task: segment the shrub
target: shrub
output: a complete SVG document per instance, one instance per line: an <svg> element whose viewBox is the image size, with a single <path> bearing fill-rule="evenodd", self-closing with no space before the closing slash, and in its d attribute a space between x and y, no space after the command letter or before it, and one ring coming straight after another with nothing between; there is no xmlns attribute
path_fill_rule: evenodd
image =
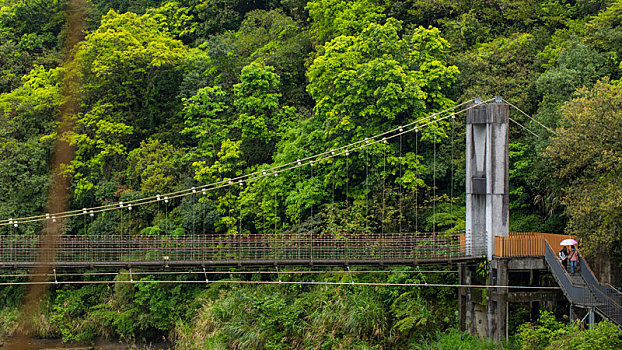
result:
<svg viewBox="0 0 622 350"><path fill-rule="evenodd" d="M542 311L538 320L535 324L527 323L520 326L518 336L521 342L521 349L527 350L546 349L574 349L578 350L585 349L592 349L607 350L620 349L622 346L622 331L618 329L608 321L604 320L586 330L581 329L580 324L576 322L570 324L566 324L556 321L552 313L546 311Z"/></svg>
<svg viewBox="0 0 622 350"><path fill-rule="evenodd" d="M440 350L486 350L509 349L513 348L512 344L497 343L489 339L481 339L466 332L462 332L457 329L453 328L443 333L437 333L436 340L425 344L414 344L414 350L425 350L429 349Z"/></svg>

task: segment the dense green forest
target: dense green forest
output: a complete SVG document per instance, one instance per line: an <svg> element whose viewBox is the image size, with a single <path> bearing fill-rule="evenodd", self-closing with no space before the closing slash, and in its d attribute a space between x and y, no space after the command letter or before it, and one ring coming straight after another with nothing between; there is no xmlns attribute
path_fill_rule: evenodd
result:
<svg viewBox="0 0 622 350"><path fill-rule="evenodd" d="M513 110L510 117L533 132L512 124L510 139L510 231L569 233L581 239L582 252L589 257L608 256L617 285L622 281L622 85L622 1L590 0L505 1L385 0L86 0L84 41L68 49L67 0L0 0L0 219L45 213L52 179L51 157L56 140L68 141L75 152L73 160L59 171L70 180L70 208L79 209L176 191L271 168L358 141L477 97L501 96L537 120ZM472 348L499 347L456 332L455 290L380 287L251 286L131 284L53 287L39 321L39 336L88 341L100 336L131 339L168 337L184 348L324 349L455 348L456 342ZM81 217L65 222L68 233L156 235L206 232L233 235L254 233L319 232L328 228L346 235L362 231L459 231L464 229L464 122L458 117L355 154L333 159L324 165L211 192L199 199L188 197L171 201L166 214L145 207L122 221L114 211L97 215L85 226ZM615 341L615 329L603 327L584 332L564 328L545 314L538 325L513 326L512 331L534 341L507 345L528 348L575 346L598 338ZM2 287L1 333L13 332L23 288ZM68 77L77 78L78 111L70 116L73 130L58 133ZM346 280L419 282L421 275L397 273L388 275L348 276ZM0 226L0 233L39 234L42 225ZM542 336L542 329L561 329L572 336L563 344ZM427 281L454 282L456 276L437 274ZM339 281L345 277L328 274L319 278Z"/></svg>

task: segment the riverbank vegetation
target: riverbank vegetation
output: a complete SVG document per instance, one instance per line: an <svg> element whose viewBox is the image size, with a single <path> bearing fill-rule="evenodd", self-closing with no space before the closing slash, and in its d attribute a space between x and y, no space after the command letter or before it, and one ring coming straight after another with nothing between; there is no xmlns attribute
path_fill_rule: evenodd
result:
<svg viewBox="0 0 622 350"><path fill-rule="evenodd" d="M392 129L473 98L499 95L527 113L511 112L511 118L533 132L512 125L510 137L510 231L569 233L579 238L587 258L606 257L614 284L622 283L622 204L620 200L622 143L622 0L483 1L313 0L87 0L85 39L67 52L67 0L0 0L0 220L45 213L52 175L50 161L55 141L68 141L76 152L73 160L60 171L70 179L70 207L77 210L199 186L289 163ZM38 335L74 341L103 337L175 339L181 348L349 348L372 349L405 348L480 348L553 346L579 344L612 344L615 332L606 325L587 332L552 322L516 328L523 340L503 345L488 343L456 331L456 290L443 288L190 284L132 284L121 281L110 285L54 286L41 308ZM123 217L115 211L65 221L65 232L75 234L171 235L202 233L229 235L336 232L345 236L361 232L459 231L464 229L464 127L459 117L370 148L363 153L332 159L314 168L181 199L171 199L165 210L145 207ZM0 287L0 332L14 332L23 287ZM57 127L64 100L64 80L70 76L77 76L78 113L70 116L75 129L59 134ZM348 277L355 281L423 281L415 272ZM39 234L43 226L37 222L0 227L0 234ZM456 283L451 275L437 274L427 279ZM326 273L312 278L341 281L342 275ZM543 333L560 336L552 342L543 338Z"/></svg>
<svg viewBox="0 0 622 350"><path fill-rule="evenodd" d="M522 323L508 342L500 343L459 332L454 291L449 288L421 288L405 287L268 284L256 285L211 283L207 287L184 284L124 284L122 276L116 285L90 285L78 288L62 287L51 291L52 300L44 305L36 321L36 336L44 338L57 338L67 342L88 342L102 338L145 343L167 339L179 349L443 349L554 349L561 346L571 349L587 349L595 347L614 350L622 346L622 332L606 320L587 330L578 323L558 322L552 313L545 311L532 323ZM1 312L2 337L11 335L18 326L15 322L19 309L14 306L5 306ZM366 282L381 279L375 275L362 276L327 273L314 278L326 282ZM390 275L391 283L418 283L422 281L414 269L411 273L395 273ZM282 283L308 279L284 276ZM255 275L252 281L271 280ZM155 276L145 276L143 280L155 279ZM431 283L443 282L432 277Z"/></svg>

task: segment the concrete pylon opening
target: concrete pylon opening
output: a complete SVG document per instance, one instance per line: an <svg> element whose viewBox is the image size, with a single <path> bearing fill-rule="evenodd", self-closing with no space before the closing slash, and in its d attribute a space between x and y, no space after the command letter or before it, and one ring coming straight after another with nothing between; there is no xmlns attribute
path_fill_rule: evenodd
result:
<svg viewBox="0 0 622 350"><path fill-rule="evenodd" d="M467 111L466 122L466 230L467 254L476 255L486 255L490 261L494 253L494 236L509 236L509 137L508 133L509 113L509 105L502 102L501 98L495 98L495 102L476 106Z"/></svg>

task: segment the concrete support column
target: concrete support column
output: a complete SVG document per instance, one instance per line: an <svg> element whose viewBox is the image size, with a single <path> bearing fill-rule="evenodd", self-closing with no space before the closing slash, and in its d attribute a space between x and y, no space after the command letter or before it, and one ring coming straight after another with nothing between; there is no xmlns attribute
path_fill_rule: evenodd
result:
<svg viewBox="0 0 622 350"><path fill-rule="evenodd" d="M460 331L472 330L468 327L471 323L472 315L471 297L470 292L470 288L460 287L458 289L458 305L459 313ZM471 276L471 271L466 264L458 264L458 274L459 284L464 285L469 285L472 283Z"/></svg>
<svg viewBox="0 0 622 350"><path fill-rule="evenodd" d="M508 288L490 288L487 294L487 337L494 340L499 341L505 338L507 333L508 309ZM509 281L508 259L495 259L491 263L489 278L489 285L507 286Z"/></svg>
<svg viewBox="0 0 622 350"><path fill-rule="evenodd" d="M487 322L485 301L483 299L483 292L484 288L480 289L467 287L460 287L458 291L459 297L459 307L460 329L467 331L471 334L483 337L487 336ZM459 283L462 285L471 285L476 284L475 277L477 265L471 264L459 264Z"/></svg>
<svg viewBox="0 0 622 350"><path fill-rule="evenodd" d="M497 98L495 103L480 105L467 111L466 128L466 227L467 253L474 255L486 255L490 261L494 252L494 235L507 236L509 232L509 138L508 130L509 114L509 106Z"/></svg>

